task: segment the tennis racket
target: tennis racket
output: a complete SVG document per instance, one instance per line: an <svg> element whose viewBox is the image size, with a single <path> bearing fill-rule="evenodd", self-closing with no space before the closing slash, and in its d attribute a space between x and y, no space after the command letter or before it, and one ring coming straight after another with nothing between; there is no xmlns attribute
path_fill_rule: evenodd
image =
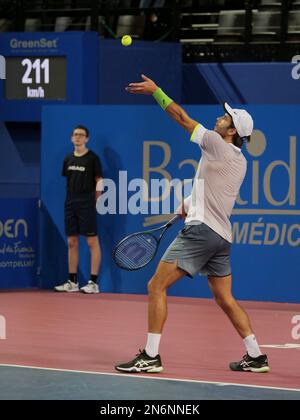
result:
<svg viewBox="0 0 300 420"><path fill-rule="evenodd" d="M176 215L166 224L158 228L152 230L136 233L126 237L116 247L113 252L113 259L119 268L129 271L133 271L141 269L148 265L156 256L160 243L167 230L177 221L181 218L180 215ZM158 237L153 234L159 232L161 232Z"/></svg>

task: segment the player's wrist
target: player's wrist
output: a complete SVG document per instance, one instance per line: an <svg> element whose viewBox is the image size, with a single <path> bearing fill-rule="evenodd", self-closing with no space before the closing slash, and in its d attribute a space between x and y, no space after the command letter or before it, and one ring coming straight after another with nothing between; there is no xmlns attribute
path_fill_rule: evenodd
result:
<svg viewBox="0 0 300 420"><path fill-rule="evenodd" d="M155 92L159 89L160 89L159 86L158 86L155 84L154 83L152 87L151 85L151 93L153 96Z"/></svg>
<svg viewBox="0 0 300 420"><path fill-rule="evenodd" d="M153 94L153 96L156 101L162 108L162 109L166 110L166 109L173 101L161 88L157 87L157 88Z"/></svg>

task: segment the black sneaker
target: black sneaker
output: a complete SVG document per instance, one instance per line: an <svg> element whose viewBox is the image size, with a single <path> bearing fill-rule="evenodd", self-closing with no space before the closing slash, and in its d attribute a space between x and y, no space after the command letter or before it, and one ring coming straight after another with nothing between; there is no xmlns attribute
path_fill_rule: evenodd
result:
<svg viewBox="0 0 300 420"><path fill-rule="evenodd" d="M135 359L127 363L115 366L115 369L120 372L137 373L143 372L148 373L159 373L163 371L163 368L161 363L161 359L160 354L153 358L147 355L144 349L142 352L140 349L140 352Z"/></svg>
<svg viewBox="0 0 300 420"><path fill-rule="evenodd" d="M268 363L268 359L266 355L262 355L256 358L252 358L247 353L240 362L234 362L230 364L230 369L233 371L242 371L247 372L262 373L266 373L270 371L270 368Z"/></svg>

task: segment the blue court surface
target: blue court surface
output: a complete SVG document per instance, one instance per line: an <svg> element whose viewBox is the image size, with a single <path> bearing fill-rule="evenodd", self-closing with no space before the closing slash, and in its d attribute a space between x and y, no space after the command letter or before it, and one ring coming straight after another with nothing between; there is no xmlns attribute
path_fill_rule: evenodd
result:
<svg viewBox="0 0 300 420"><path fill-rule="evenodd" d="M112 374L93 372L70 371L53 369L47 369L4 365L0 365L0 400L95 400L99 401L104 400L191 400L195 401L210 400L300 400L300 390L253 386L248 386L237 384L202 382L204 381L178 380L166 378L156 378L151 376Z"/></svg>

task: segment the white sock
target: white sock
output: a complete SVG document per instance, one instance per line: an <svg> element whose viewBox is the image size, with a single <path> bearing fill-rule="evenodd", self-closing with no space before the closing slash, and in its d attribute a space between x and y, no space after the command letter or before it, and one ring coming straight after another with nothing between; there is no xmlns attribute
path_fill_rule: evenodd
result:
<svg viewBox="0 0 300 420"><path fill-rule="evenodd" d="M243 340L247 351L250 357L255 358L256 358L262 355L261 351L257 342L255 335L250 335Z"/></svg>
<svg viewBox="0 0 300 420"><path fill-rule="evenodd" d="M159 347L161 336L161 334L148 333L148 337L147 342L145 349L147 355L153 358L159 354Z"/></svg>

